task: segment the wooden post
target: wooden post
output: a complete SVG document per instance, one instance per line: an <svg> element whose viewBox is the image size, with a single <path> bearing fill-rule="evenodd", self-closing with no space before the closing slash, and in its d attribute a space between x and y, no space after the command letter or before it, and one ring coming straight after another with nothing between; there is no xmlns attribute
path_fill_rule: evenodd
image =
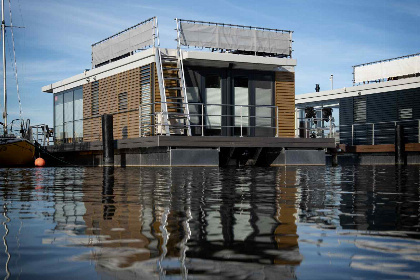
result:
<svg viewBox="0 0 420 280"><path fill-rule="evenodd" d="M103 116L102 114L102 131L103 153L103 165L106 166L113 166L114 164L114 147L113 126L113 115L108 114L104 114Z"/></svg>

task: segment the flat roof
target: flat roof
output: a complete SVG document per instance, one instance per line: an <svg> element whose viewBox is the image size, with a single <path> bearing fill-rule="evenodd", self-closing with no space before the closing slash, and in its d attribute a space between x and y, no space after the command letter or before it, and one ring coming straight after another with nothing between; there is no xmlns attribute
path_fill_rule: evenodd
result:
<svg viewBox="0 0 420 280"><path fill-rule="evenodd" d="M331 90L301 94L295 96L295 105L315 102L329 101L337 100L342 98L373 94L378 93L383 93L393 91L416 88L420 88L420 77L414 77L412 78L408 78L397 80L383 82L377 83L373 83L343 88Z"/></svg>
<svg viewBox="0 0 420 280"><path fill-rule="evenodd" d="M184 62L188 65L192 65L214 67L226 67L233 62L234 68L279 71L294 71L294 67L297 63L296 59L271 57L267 57L237 54L197 51L184 51ZM97 68L87 70L82 73L42 87L42 92L54 93L63 91L86 84L94 80L102 79L126 71L155 62L155 48L151 48L102 66ZM176 50L172 49L165 49L161 48L161 52L171 56L176 56Z"/></svg>

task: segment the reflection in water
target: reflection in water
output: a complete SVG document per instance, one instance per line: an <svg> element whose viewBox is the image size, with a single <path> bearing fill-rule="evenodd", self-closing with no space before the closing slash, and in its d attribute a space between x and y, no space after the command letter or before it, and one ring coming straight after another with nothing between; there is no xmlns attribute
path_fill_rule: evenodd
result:
<svg viewBox="0 0 420 280"><path fill-rule="evenodd" d="M8 246L6 237L8 236L9 230L7 224L10 220L8 216L7 215L7 205L6 202L3 206L3 212L4 220L2 224L3 224L4 228L4 234L2 238L3 243L4 247L4 252L7 256L5 264L5 269L6 275L4 279L9 279L10 275L9 264L11 256L8 249Z"/></svg>
<svg viewBox="0 0 420 280"><path fill-rule="evenodd" d="M22 278L88 278L149 279L171 277L233 278L248 279L334 278L338 275L345 277L379 278L384 276L420 278L419 270L420 254L419 230L420 226L419 169L414 167L349 167L255 168L233 169L205 168L106 168L94 168L0 169L0 189L2 208L3 240L6 250L1 255L1 264L7 264L0 276Z"/></svg>

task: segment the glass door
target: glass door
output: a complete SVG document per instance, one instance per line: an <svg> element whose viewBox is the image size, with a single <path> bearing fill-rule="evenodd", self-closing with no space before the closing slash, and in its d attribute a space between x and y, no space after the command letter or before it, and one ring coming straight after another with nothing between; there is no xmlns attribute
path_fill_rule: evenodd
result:
<svg viewBox="0 0 420 280"><path fill-rule="evenodd" d="M234 117L234 135L241 135L245 136L249 135L250 131L250 117L249 119L250 114L249 99L250 101L249 94L249 78L246 76L235 76L233 79L233 99L234 111L233 109L234 114L233 119Z"/></svg>
<svg viewBox="0 0 420 280"><path fill-rule="evenodd" d="M205 105L206 118L205 122L206 124L206 128L205 135L221 135L222 123L222 97L221 76L216 74L208 75L204 76L205 82L206 106Z"/></svg>

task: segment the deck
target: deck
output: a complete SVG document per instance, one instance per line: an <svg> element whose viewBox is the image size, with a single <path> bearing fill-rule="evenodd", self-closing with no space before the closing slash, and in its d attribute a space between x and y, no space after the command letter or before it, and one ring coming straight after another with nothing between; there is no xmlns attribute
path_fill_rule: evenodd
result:
<svg viewBox="0 0 420 280"><path fill-rule="evenodd" d="M277 148L300 149L316 149L335 148L335 141L331 138L297 138L275 137L237 137L215 136L151 136L129 139L115 140L115 149L119 150L128 149L162 147L183 148ZM102 151L102 141L96 141L92 142L71 143L49 146L48 151L53 153L58 152Z"/></svg>

